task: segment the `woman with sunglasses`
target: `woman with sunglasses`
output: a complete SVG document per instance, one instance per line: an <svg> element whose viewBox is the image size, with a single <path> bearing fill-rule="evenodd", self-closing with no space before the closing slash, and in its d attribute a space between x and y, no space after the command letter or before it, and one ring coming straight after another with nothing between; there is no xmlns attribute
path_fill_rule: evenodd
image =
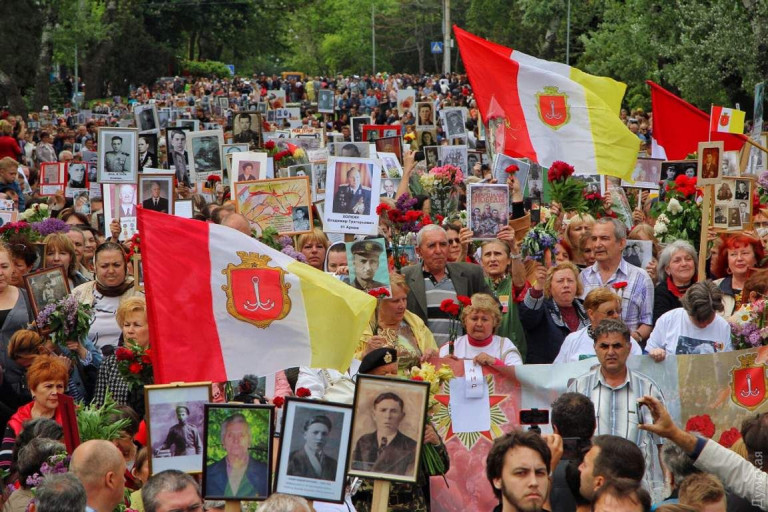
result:
<svg viewBox="0 0 768 512"><path fill-rule="evenodd" d="M585 358L595 356L593 331L595 327L603 320L608 318L621 319L621 298L607 288L600 287L589 292L584 301L584 308L590 321L590 325L570 334L565 338L558 354L553 363L575 362ZM631 355L637 355L642 354L642 349L635 340L631 338Z"/></svg>
<svg viewBox="0 0 768 512"><path fill-rule="evenodd" d="M135 296L143 296L143 293L135 289L133 278L128 275L128 271L125 253L121 245L113 242L106 242L98 247L95 252L95 267L96 279L81 285L74 289L73 293L81 303L92 305L94 312L94 318L87 338L106 355L112 354L118 343L122 330L115 322L115 315L120 304L128 298Z"/></svg>
<svg viewBox="0 0 768 512"><path fill-rule="evenodd" d="M448 241L448 253L447 258L448 262L466 262L467 258L469 243L471 242L472 232L468 229L454 224L450 224L444 227L446 232Z"/></svg>

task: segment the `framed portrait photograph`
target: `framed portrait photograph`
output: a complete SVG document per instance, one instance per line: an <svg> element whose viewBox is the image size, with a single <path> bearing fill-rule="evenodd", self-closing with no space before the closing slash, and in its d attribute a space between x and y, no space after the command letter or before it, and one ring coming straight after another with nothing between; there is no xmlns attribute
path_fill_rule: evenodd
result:
<svg viewBox="0 0 768 512"><path fill-rule="evenodd" d="M396 154L385 152L377 152L377 155L382 164L382 175L391 178L401 178L403 173L402 167Z"/></svg>
<svg viewBox="0 0 768 512"><path fill-rule="evenodd" d="M740 152L735 150L723 152L722 169L722 176L727 177L736 177L741 175L741 169Z"/></svg>
<svg viewBox="0 0 768 512"><path fill-rule="evenodd" d="M103 184L102 189L103 206L105 226L107 230L113 219L119 219L122 230L119 239L121 241L129 240L137 230L137 211L138 185L135 183L125 183L123 184Z"/></svg>
<svg viewBox="0 0 768 512"><path fill-rule="evenodd" d="M430 169L438 165L439 155L439 146L423 146L422 149L424 153L425 157L425 161L427 169Z"/></svg>
<svg viewBox="0 0 768 512"><path fill-rule="evenodd" d="M232 153L231 162L231 181L253 181L265 179L267 177L268 153L249 151L245 152Z"/></svg>
<svg viewBox="0 0 768 512"><path fill-rule="evenodd" d="M199 473L203 471L205 434L204 407L211 399L211 383L206 382L198 383L182 383L162 385L148 385L144 386L147 422L147 443L149 448L149 463L150 475L169 469L176 469L189 473Z"/></svg>
<svg viewBox="0 0 768 512"><path fill-rule="evenodd" d="M384 152L394 154L398 161L402 163L402 139L399 135L394 137L384 137L380 138L375 141L376 154Z"/></svg>
<svg viewBox="0 0 768 512"><path fill-rule="evenodd" d="M386 243L383 238L377 238L345 243L345 247L349 269L349 283L352 287L366 292L378 288L386 288L391 297L391 289L387 262Z"/></svg>
<svg viewBox="0 0 768 512"><path fill-rule="evenodd" d="M325 211L324 225L328 232L367 234L377 234L375 210L379 205L381 180L381 162L377 159L331 157L328 162L328 171L326 183L326 200L330 199L331 203Z"/></svg>
<svg viewBox="0 0 768 512"><path fill-rule="evenodd" d="M467 186L467 197L468 227L473 233L473 239L494 239L499 230L509 222L509 188L506 184L495 184L477 183Z"/></svg>
<svg viewBox="0 0 768 512"><path fill-rule="evenodd" d="M200 121L196 119L176 119L175 127L182 128L188 131L195 131L199 130L200 125Z"/></svg>
<svg viewBox="0 0 768 512"><path fill-rule="evenodd" d="M207 404L205 408L205 440L203 482L203 495L207 499L264 500L270 495L274 406L262 405ZM238 469L241 476L238 483L229 478L234 469Z"/></svg>
<svg viewBox="0 0 768 512"><path fill-rule="evenodd" d="M622 256L625 261L639 268L644 269L650 262L653 258L653 242L646 240L626 240L626 245L623 251Z"/></svg>
<svg viewBox="0 0 768 512"><path fill-rule="evenodd" d="M465 145L442 145L438 147L439 159L442 165L452 165L460 168L465 175L467 174L467 157L468 147ZM500 183L506 183L506 177L504 177L504 181L500 181ZM521 187L524 187L524 183L521 180Z"/></svg>
<svg viewBox="0 0 768 512"><path fill-rule="evenodd" d="M349 405L294 398L286 398L282 421L282 435L275 477L275 492L298 495L313 500L341 503L344 497L345 475L349 453L349 438L351 430L353 408Z"/></svg>
<svg viewBox="0 0 768 512"><path fill-rule="evenodd" d="M84 162L77 162L71 161L66 163L66 189L88 189L88 164Z"/></svg>
<svg viewBox="0 0 768 512"><path fill-rule="evenodd" d="M364 142L365 140L363 136L363 126L371 123L371 116L359 116L357 117L353 117L350 119L351 133L351 138L352 142Z"/></svg>
<svg viewBox="0 0 768 512"><path fill-rule="evenodd" d="M413 483L417 482L419 462L421 456L429 392L429 383L359 374L355 391L353 424L350 439L350 460L347 473L352 476Z"/></svg>
<svg viewBox="0 0 768 512"><path fill-rule="evenodd" d="M312 181L311 181L313 188L312 190L313 202L324 196L325 192L327 173L327 161L316 162L311 163Z"/></svg>
<svg viewBox="0 0 768 512"><path fill-rule="evenodd" d="M189 159L186 142L188 134L188 130L176 127L168 129L166 133L167 162L170 169L174 169L176 178L179 184L190 186L193 180L190 176L189 167Z"/></svg>
<svg viewBox="0 0 768 512"><path fill-rule="evenodd" d="M418 102L417 105L416 126L436 126L435 112L434 105L430 102Z"/></svg>
<svg viewBox="0 0 768 512"><path fill-rule="evenodd" d="M437 133L436 128L432 127L416 127L416 139L415 141L419 149L429 146L437 146Z"/></svg>
<svg viewBox="0 0 768 512"><path fill-rule="evenodd" d="M724 148L724 143L720 141L712 142L700 142L698 145L698 153L699 157L697 171L697 185L701 185L716 184L720 181Z"/></svg>
<svg viewBox="0 0 768 512"><path fill-rule="evenodd" d="M40 164L40 196L50 196L54 195L58 192L63 192L65 188L66 163L61 162L45 162Z"/></svg>
<svg viewBox="0 0 768 512"><path fill-rule="evenodd" d="M317 91L318 103L318 113L328 113L332 114L334 111L335 102L334 99L334 91L327 89L324 89Z"/></svg>
<svg viewBox="0 0 768 512"><path fill-rule="evenodd" d="M313 226L312 209L312 203L308 177L291 177L256 181L234 182L234 197L237 211L246 217L249 221L253 230L260 234L268 227L272 227L282 235L291 235L309 232Z"/></svg>
<svg viewBox="0 0 768 512"><path fill-rule="evenodd" d="M187 153L189 156L189 170L196 182L204 182L209 174L222 171L224 168L221 157L221 147L224 143L223 138L223 133L220 129L210 131L200 131L187 134Z"/></svg>
<svg viewBox="0 0 768 512"><path fill-rule="evenodd" d="M758 148L749 144L741 154L741 161L742 175L752 176L756 176L764 171L768 170L768 155ZM758 135L753 133L750 137L764 147L768 146L768 132L763 132Z"/></svg>
<svg viewBox="0 0 768 512"><path fill-rule="evenodd" d="M143 169L148 168L158 168L160 164L158 149L158 133L143 133L138 135L138 158L139 172L143 172Z"/></svg>
<svg viewBox="0 0 768 512"><path fill-rule="evenodd" d="M370 144L366 142L345 142L341 143L332 143L329 148L329 153L331 156L357 158L369 158L370 154Z"/></svg>
<svg viewBox="0 0 768 512"><path fill-rule="evenodd" d="M621 181L621 187L639 188L655 190L659 190L659 184L662 178L662 168L663 160L659 159L643 158L638 158L635 165L632 176L634 183L624 180Z"/></svg>
<svg viewBox="0 0 768 512"><path fill-rule="evenodd" d="M441 110L440 113L442 125L447 138L459 138L466 139L466 124L467 110L462 107L449 107Z"/></svg>
<svg viewBox="0 0 768 512"><path fill-rule="evenodd" d="M23 276L24 284L29 296L35 318L47 305L55 303L67 297L70 293L69 282L63 267L57 266L39 270L35 272L27 274ZM45 262L45 256L40 260Z"/></svg>
<svg viewBox="0 0 768 512"><path fill-rule="evenodd" d="M397 107L401 117L405 118L407 112L411 112L415 117L416 113L416 91L411 88L407 89L401 89L397 91Z"/></svg>
<svg viewBox="0 0 768 512"><path fill-rule="evenodd" d="M158 115L159 129L164 130L168 128L171 116L171 108L160 108L158 111Z"/></svg>
<svg viewBox="0 0 768 512"><path fill-rule="evenodd" d="M91 211L91 205L90 190L74 189L68 189L67 192L72 192L73 204L74 209L77 213L81 213L85 215L90 215Z"/></svg>
<svg viewBox="0 0 768 512"><path fill-rule="evenodd" d="M262 121L261 114L257 112L242 112L235 115L233 122L233 134L232 143L238 143L247 144L251 147L259 146L261 143Z"/></svg>
<svg viewBox="0 0 768 512"><path fill-rule="evenodd" d="M148 104L144 105L136 105L134 108L134 114L137 128L140 133L159 133L160 127L161 127L158 113L156 105L152 104Z"/></svg>
<svg viewBox="0 0 768 512"><path fill-rule="evenodd" d="M138 130L129 128L109 128L98 128L98 182L103 183L136 183L138 168Z"/></svg>
<svg viewBox="0 0 768 512"><path fill-rule="evenodd" d="M169 214L173 214L173 200L174 196L173 189L173 174L140 175L138 186L139 198L138 200L142 207L146 209L165 213Z"/></svg>

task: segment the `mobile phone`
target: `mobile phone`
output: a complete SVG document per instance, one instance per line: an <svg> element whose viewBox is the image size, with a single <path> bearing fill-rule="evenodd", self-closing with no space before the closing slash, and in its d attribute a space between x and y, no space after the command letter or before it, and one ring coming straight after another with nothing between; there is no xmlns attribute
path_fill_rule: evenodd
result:
<svg viewBox="0 0 768 512"><path fill-rule="evenodd" d="M535 408L527 410L521 410L519 414L519 422L523 425L538 425L549 424L549 410L545 409L538 409Z"/></svg>
<svg viewBox="0 0 768 512"><path fill-rule="evenodd" d="M638 425L642 425L646 422L644 422L643 412L643 408L647 409L649 414L650 414L650 410L646 404L637 402L637 417Z"/></svg>
<svg viewBox="0 0 768 512"><path fill-rule="evenodd" d="M416 162L421 161L422 161L425 159L425 155L423 151L416 151L414 157Z"/></svg>

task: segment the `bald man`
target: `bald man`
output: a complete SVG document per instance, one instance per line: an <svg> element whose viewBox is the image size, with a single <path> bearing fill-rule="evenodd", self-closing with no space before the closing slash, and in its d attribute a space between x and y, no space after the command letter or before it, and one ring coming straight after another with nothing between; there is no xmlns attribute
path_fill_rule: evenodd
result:
<svg viewBox="0 0 768 512"><path fill-rule="evenodd" d="M125 461L121 453L115 445L108 441L102 440L90 440L77 447L73 453L70 465L70 471L80 479L86 491L87 503L86 512L112 512L117 505L123 501L124 489L124 475L126 468Z"/></svg>
<svg viewBox="0 0 768 512"><path fill-rule="evenodd" d="M223 225L237 230L247 235L248 236L252 236L252 232L250 223L246 217L241 214L237 213L231 213L224 218L221 223Z"/></svg>

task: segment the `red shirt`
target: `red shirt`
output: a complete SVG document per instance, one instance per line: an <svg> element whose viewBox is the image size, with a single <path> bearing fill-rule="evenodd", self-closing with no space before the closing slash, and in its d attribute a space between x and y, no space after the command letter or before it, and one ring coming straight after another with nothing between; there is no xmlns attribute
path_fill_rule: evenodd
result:
<svg viewBox="0 0 768 512"><path fill-rule="evenodd" d="M22 153L20 146L14 138L10 136L0 136L0 159L7 157L10 157L18 161Z"/></svg>

